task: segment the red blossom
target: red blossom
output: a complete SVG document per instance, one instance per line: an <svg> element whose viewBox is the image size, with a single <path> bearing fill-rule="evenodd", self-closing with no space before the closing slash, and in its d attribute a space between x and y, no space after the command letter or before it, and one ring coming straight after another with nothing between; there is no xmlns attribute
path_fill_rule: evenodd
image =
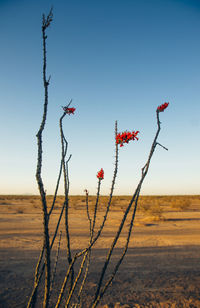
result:
<svg viewBox="0 0 200 308"><path fill-rule="evenodd" d="M104 179L104 172L102 168L101 168L99 172L97 174L97 178L100 180Z"/></svg>
<svg viewBox="0 0 200 308"><path fill-rule="evenodd" d="M120 146L120 147L124 146L124 143L129 143L129 141L137 139L135 140L138 140L137 133L138 135L139 131L134 131L130 132L128 131L124 131L126 132L119 133L117 134L116 139L116 143L121 145Z"/></svg>
<svg viewBox="0 0 200 308"><path fill-rule="evenodd" d="M70 115L70 114L74 114L74 113L76 109L77 108L72 107L72 108L67 107L63 107L64 112Z"/></svg>
<svg viewBox="0 0 200 308"><path fill-rule="evenodd" d="M170 102L165 102L165 103L157 107L157 112L162 112L168 107L169 103Z"/></svg>

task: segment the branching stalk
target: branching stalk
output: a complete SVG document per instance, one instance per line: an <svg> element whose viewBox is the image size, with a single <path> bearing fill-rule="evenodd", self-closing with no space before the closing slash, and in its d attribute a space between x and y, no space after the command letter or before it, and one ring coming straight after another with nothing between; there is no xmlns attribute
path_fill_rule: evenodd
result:
<svg viewBox="0 0 200 308"><path fill-rule="evenodd" d="M66 112L64 112L60 119L60 134L61 138L62 154L62 166L64 179L64 183L65 203L65 226L67 245L67 253L68 263L69 265L72 261L71 251L70 242L69 226L68 217L68 207L69 201L68 197L69 191L69 184L68 167L67 162L65 165L65 143L66 145L68 144L66 139L65 138L63 131L62 121L66 114ZM70 289L72 288L74 276L74 271L72 266L71 273L71 285ZM67 107L71 104L71 100L70 102Z"/></svg>
<svg viewBox="0 0 200 308"><path fill-rule="evenodd" d="M50 78L47 81L46 74L46 41L47 37L46 34L46 30L49 26L53 18L52 9L51 9L46 19L44 14L43 17L42 31L43 45L43 73L44 93L45 91L44 98L44 108L42 121L39 130L37 134L38 152L37 167L36 174L36 178L41 198L43 211L43 220L44 232L43 230L44 237L45 263L45 288L43 306L44 308L48 308L49 304L50 279L51 272L50 259L49 233L48 226L48 218L47 207L46 196L44 188L43 181L41 176L42 160L42 134L45 126L47 114L48 98L48 89Z"/></svg>
<svg viewBox="0 0 200 308"><path fill-rule="evenodd" d="M52 8L46 18L43 14L42 25L43 63L43 77L44 95L43 114L39 129L36 136L38 149L36 173L36 178L41 199L43 218L43 246L39 256L35 271L33 290L26 308L35 308L37 297L37 292L45 272L44 287L43 308L48 308L51 306L50 301L50 295L52 294L58 261L61 241L61 231L58 243L58 247L53 274L51 276L51 251L58 233L59 228L64 212L66 241L67 261L68 261L66 274L56 303L55 308L59 308L61 306L67 284L69 281L69 288L66 295L65 304L66 308L70 307L71 302L83 271L85 272L84 276L80 285L78 295L75 302L71 305L77 307L82 307L82 295L89 271L92 249L98 239L101 235L107 219L111 204L117 175L118 169L118 142L123 147L123 143L127 143L131 140L137 139L138 131L132 133L127 131L122 134L118 134L117 129L117 120L115 123L115 157L114 172L112 180L109 198L103 219L97 231L95 227L96 223L101 183L103 176L97 175L99 179L93 217L90 214L88 200L88 192L86 189L86 208L90 231L90 236L88 245L79 252L72 256L69 228L69 218L68 214L69 208L69 176L68 165L71 155L66 159L68 144L63 131L63 120L66 114L73 114L76 108L69 108L72 101L65 107L63 107L64 113L60 118L59 123L61 142L61 162L53 199L49 212L48 211L46 194L42 177L43 132L46 124L48 104L48 89L51 77L47 77L46 71L47 69L46 42L47 38L46 31L53 19ZM141 189L144 180L148 172L152 157L157 145L166 150L169 150L157 141L161 129L160 125L159 114L170 104L166 102L158 107L156 112L157 122L157 129L149 154L147 161L143 168L140 180L122 218L112 243L101 271L95 295L90 308L95 308L98 304L115 277L124 258L127 252L132 232ZM123 229L129 213L131 213L131 221L128 228L123 250L109 278L104 282L105 276L114 250ZM64 181L64 193L65 199L51 241L50 238L49 224L51 215L54 210L62 172ZM82 261L74 278L74 267L77 259L83 256Z"/></svg>

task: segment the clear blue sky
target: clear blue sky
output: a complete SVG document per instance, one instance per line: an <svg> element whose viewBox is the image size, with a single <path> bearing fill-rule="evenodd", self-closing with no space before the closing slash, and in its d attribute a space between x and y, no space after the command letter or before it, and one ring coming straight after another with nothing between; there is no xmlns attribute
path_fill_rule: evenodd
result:
<svg viewBox="0 0 200 308"><path fill-rule="evenodd" d="M1 126L0 135L1 141L0 164L1 176L0 193L9 194L38 194L35 176L37 149L36 133L41 122L43 103L41 20L43 11L47 14L52 4L54 8L54 20L48 31L48 38L47 42L48 72L52 76L49 88L49 100L48 117L43 140L44 153L43 174L45 188L48 194L53 193L60 160L60 142L58 121L62 111L61 107L73 98L73 106L77 108L74 116L66 117L64 123L65 133L69 143L69 153L73 155L70 164L70 194L82 194L86 187L92 195L96 192L97 183L96 174L100 168L104 168L106 178L102 183L102 194L107 194L111 185L114 157L114 121L118 120L119 131L130 130L140 130L139 141L120 148L119 168L115 194L132 194L141 174L141 169L145 164L156 129L155 111L158 105L170 101L169 108L161 114L162 128L159 139L160 143L169 148L168 152L158 147L153 158L149 172L142 189L142 194L200 194L200 29L200 2L191 0L76 0L71 1L23 0L0 0L0 82ZM59 192L63 192L62 186Z"/></svg>

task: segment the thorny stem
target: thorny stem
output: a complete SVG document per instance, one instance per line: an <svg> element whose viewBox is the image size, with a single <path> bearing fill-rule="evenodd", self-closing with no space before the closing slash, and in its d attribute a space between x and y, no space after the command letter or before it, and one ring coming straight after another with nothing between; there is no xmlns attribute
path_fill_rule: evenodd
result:
<svg viewBox="0 0 200 308"><path fill-rule="evenodd" d="M68 205L69 201L68 198L69 188L69 184L68 169L66 165L65 164L65 148L64 143L65 143L67 147L67 143L68 144L65 138L63 131L62 121L66 114L66 112L64 112L60 119L60 134L61 138L62 154L62 166L64 178L64 183L65 203L65 225L67 244L67 255L69 266L72 260L70 244L69 224L68 221ZM74 276L74 271L72 266L71 277L71 285L70 289L72 288ZM71 104L71 100L70 102L67 107Z"/></svg>
<svg viewBox="0 0 200 308"><path fill-rule="evenodd" d="M95 206L94 211L93 221L92 225L91 234L91 238L90 243L91 243L94 232L95 225L96 221L97 210L99 199L100 193L101 179L99 179L98 183L97 194Z"/></svg>
<svg viewBox="0 0 200 308"><path fill-rule="evenodd" d="M92 225L92 221L90 217L89 208L88 199L88 195L89 195L87 190L85 190L86 194L86 210L89 223L90 235L91 236Z"/></svg>
<svg viewBox="0 0 200 308"><path fill-rule="evenodd" d="M62 159L61 161L60 168L58 177L56 185L56 187L52 204L51 208L48 214L48 219L49 219L52 212L54 208L55 203L57 195L57 192L59 187L60 181L62 170ZM40 256L39 256L35 271L34 286L37 285L38 275L39 275L39 271L43 256L44 252L44 244L43 247L41 251ZM66 157L67 149L67 145L65 148L65 155ZM30 304L33 300L32 297L31 299L30 297ZM36 296L36 292L34 292L34 296ZM27 306L27 308L29 307L31 306Z"/></svg>
<svg viewBox="0 0 200 308"><path fill-rule="evenodd" d="M34 286L30 297L27 305L27 308L33 307L34 308L36 302L37 296L38 280L40 267L44 253L44 244L43 242L43 247L40 253L40 256L39 256L37 264L35 270L34 282Z"/></svg>
<svg viewBox="0 0 200 308"><path fill-rule="evenodd" d="M53 289L54 283L54 282L56 274L57 267L59 255L60 249L61 239L62 235L62 231L60 231L60 235L58 243L57 253L56 256L54 269L52 277L51 285L50 290L50 297Z"/></svg>
<svg viewBox="0 0 200 308"><path fill-rule="evenodd" d="M91 307L96 307L100 300L103 296L108 287L112 282L123 260L128 249L128 246L131 234L132 229L135 216L137 206L139 195L140 189L137 194L136 200L135 201L135 205L133 213L131 220L131 221L125 246L122 254L115 267L113 272L111 276L105 284L105 285L102 290L99 294L93 306Z"/></svg>
<svg viewBox="0 0 200 308"><path fill-rule="evenodd" d="M86 282L87 277L89 272L90 261L91 257L91 250L88 251L88 257L86 252L87 262L87 263L85 271L85 274L79 290L78 297L78 303L76 307L80 304L81 300L81 295L83 291L84 286Z"/></svg>
<svg viewBox="0 0 200 308"><path fill-rule="evenodd" d="M160 126L159 113L157 110L157 126L158 126L156 134L150 150L150 153L147 162L143 168L142 169L142 174L141 179L131 200L125 212L117 233L114 239L111 247L109 251L105 262L102 270L97 289L93 303L92 308L95 308L99 302L108 287L112 281L125 255L128 248L129 241L132 229L136 211L137 207L137 203L142 184L147 174L150 165L151 159L156 147L157 143L157 139L160 131ZM128 214L130 210L135 199L136 198L134 211L133 212L132 218L127 239L125 248L123 253L115 268L113 275L111 277L105 285L102 291L101 292L101 287L106 270L110 261L111 256L114 248L117 242L122 230Z"/></svg>
<svg viewBox="0 0 200 308"><path fill-rule="evenodd" d="M117 175L118 167L118 145L115 141L115 165L113 177L112 181L110 194L109 196L109 200L107 205L106 212L104 216L103 221L96 235L89 246L85 249L81 252L84 253L91 248L95 243L99 237L100 236L105 224L110 207L113 195L114 188ZM115 123L115 139L116 141L117 131L117 120Z"/></svg>
<svg viewBox="0 0 200 308"><path fill-rule="evenodd" d="M37 134L38 152L37 166L36 175L36 179L37 181L42 203L43 211L44 238L45 262L45 290L43 304L43 308L48 308L49 304L50 278L51 274L50 257L49 234L48 223L48 216L47 207L46 196L42 179L41 175L42 161L42 134L45 126L47 114L48 98L48 88L50 77L47 81L46 74L46 41L47 37L46 34L46 30L49 26L53 18L52 9L51 9L46 19L43 14L42 34L43 42L43 79L45 95L44 102L44 108L42 121L39 130ZM34 299L33 307L36 299L35 297Z"/></svg>
<svg viewBox="0 0 200 308"><path fill-rule="evenodd" d="M44 252L44 244L40 254L37 265L36 264L35 277L35 282L36 282L38 278L39 272L40 267Z"/></svg>
<svg viewBox="0 0 200 308"><path fill-rule="evenodd" d="M54 208L56 199L59 186L60 182L61 175L62 173L62 160L61 158L60 168L58 177L56 185L56 187L53 200L51 208L48 214L48 216L49 218ZM67 150L67 146L66 146L64 154L64 157L66 157Z"/></svg>

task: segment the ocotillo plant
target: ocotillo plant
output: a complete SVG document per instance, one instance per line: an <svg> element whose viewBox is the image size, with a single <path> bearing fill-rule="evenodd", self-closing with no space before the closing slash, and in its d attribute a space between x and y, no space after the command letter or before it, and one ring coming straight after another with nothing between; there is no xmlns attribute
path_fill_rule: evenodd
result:
<svg viewBox="0 0 200 308"><path fill-rule="evenodd" d="M107 219L112 200L118 168L119 147L122 147L131 141L138 140L139 131L130 131L118 132L116 120L115 125L115 137L114 141L115 149L115 156L114 171L111 186L110 193L103 220L95 233L96 220L97 220L101 183L104 178L104 171L102 167L97 174L98 184L93 216L91 214L88 203L88 190L85 190L85 195L86 211L89 224L90 237L87 246L79 252L73 254L71 248L71 243L69 225L69 176L68 165L71 155L67 158L68 143L63 130L63 121L66 115L74 115L76 110L74 107L70 107L72 100L63 109L63 113L59 121L61 144L61 161L53 201L48 212L47 201L43 180L41 175L42 165L42 151L43 133L45 126L47 116L48 98L48 89L50 82L50 76L47 80L46 73L47 62L46 53L46 42L47 38L46 31L53 19L52 8L46 18L43 14L42 25L43 51L43 74L44 96L44 109L41 124L37 136L38 152L36 177L41 198L41 202L43 217L43 244L39 258L36 266L33 287L27 306L28 307L35 308L38 296L38 288L42 289L42 278L44 273L43 308L64 306L67 307L84 307L84 299L83 292L88 276L91 259L91 253L95 244L101 236ZM148 172L152 157L157 145L158 145L168 150L157 141L161 129L160 122L160 112L162 112L168 107L169 103L165 103L157 107L156 111L157 129L150 151L147 161L143 168L140 180L124 213L105 260L105 262L100 273L95 293L89 307L96 307L112 282L127 252L131 235L141 189L144 180ZM57 297L53 305L51 299L52 293L57 287L55 283L55 278L59 255L61 238L61 231L58 243L58 249L53 272L51 267L52 260L52 256L51 252L64 214L64 218L66 242L67 262L65 269L67 268L66 273ZM113 272L106 276L111 258L116 245L121 235L122 230L127 219L128 213L131 213L131 220L126 237L122 253L115 264ZM64 200L53 235L54 236L50 237L50 219L55 207L56 200L62 172L64 180ZM82 257L82 259L75 272L76 261Z"/></svg>

